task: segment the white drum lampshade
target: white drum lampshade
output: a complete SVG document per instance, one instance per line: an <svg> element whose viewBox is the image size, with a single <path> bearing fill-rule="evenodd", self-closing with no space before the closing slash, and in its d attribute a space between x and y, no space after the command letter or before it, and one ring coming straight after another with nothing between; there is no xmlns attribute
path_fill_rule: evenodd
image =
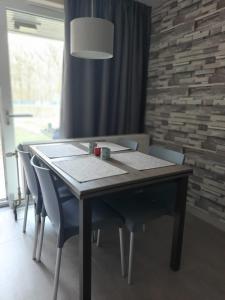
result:
<svg viewBox="0 0 225 300"><path fill-rule="evenodd" d="M93 59L109 59L113 57L113 49L114 31L114 27L113 23L105 19L100 18L88 17L84 17L78 18L72 20L70 25L70 29L71 39L70 38L71 46L71 55L78 58Z"/></svg>

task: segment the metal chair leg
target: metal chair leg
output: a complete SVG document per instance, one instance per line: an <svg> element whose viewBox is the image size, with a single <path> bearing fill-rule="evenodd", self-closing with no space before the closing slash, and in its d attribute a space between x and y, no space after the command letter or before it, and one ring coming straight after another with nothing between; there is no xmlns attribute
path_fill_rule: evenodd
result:
<svg viewBox="0 0 225 300"><path fill-rule="evenodd" d="M146 225L144 224L143 223L142 228L142 229L145 234L146 230Z"/></svg>
<svg viewBox="0 0 225 300"><path fill-rule="evenodd" d="M96 241L96 231L94 229L92 232L92 242L95 243Z"/></svg>
<svg viewBox="0 0 225 300"><path fill-rule="evenodd" d="M27 194L25 195L26 199L25 210L24 214L23 229L23 233L24 233L26 232L27 218L29 203L29 194Z"/></svg>
<svg viewBox="0 0 225 300"><path fill-rule="evenodd" d="M33 258L35 261L36 257L36 253L38 240L38 235L40 223L40 215L38 214L36 214L35 219L35 229L34 238L33 253Z"/></svg>
<svg viewBox="0 0 225 300"><path fill-rule="evenodd" d="M97 239L96 244L98 248L100 245L100 239L101 231L99 228L97 231Z"/></svg>
<svg viewBox="0 0 225 300"><path fill-rule="evenodd" d="M129 256L129 260L128 275L128 284L130 285L132 282L132 271L133 263L134 247L134 232L131 232L130 235L130 243Z"/></svg>
<svg viewBox="0 0 225 300"><path fill-rule="evenodd" d="M125 277L125 263L124 248L124 241L123 228L119 228L119 232L120 248L121 264L121 271L122 277Z"/></svg>
<svg viewBox="0 0 225 300"><path fill-rule="evenodd" d="M37 261L40 262L41 258L42 249L43 243L44 232L45 222L45 217L42 216L41 219L40 237L40 238L37 255Z"/></svg>
<svg viewBox="0 0 225 300"><path fill-rule="evenodd" d="M57 253L55 269L54 282L53 291L53 295L52 299L55 300L57 299L58 286L59 282L60 266L61 262L62 248L57 248Z"/></svg>

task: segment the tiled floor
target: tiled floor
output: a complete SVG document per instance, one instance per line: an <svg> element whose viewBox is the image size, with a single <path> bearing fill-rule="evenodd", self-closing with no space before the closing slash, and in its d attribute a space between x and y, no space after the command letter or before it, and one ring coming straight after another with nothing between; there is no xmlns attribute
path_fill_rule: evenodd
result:
<svg viewBox="0 0 225 300"><path fill-rule="evenodd" d="M225 234L192 216L188 215L186 220L184 246L182 269L174 274L169 268L172 222L169 217L165 217L152 223L147 232L136 235L135 244L134 283L131 287L127 285L127 281L121 278L120 271L119 249L117 232L105 232L102 236L102 248L93 247L93 288L92 292L94 300L225 300ZM55 245L56 237L50 225L47 221L42 263L38 264L31 259L32 253L33 231L33 211L29 210L29 219L26 235L22 234L22 210L19 214L18 224L14 222L12 211L5 208L0 210L0 300L51 300L51 292L56 251ZM73 238L65 244L63 252L58 300L73 300L78 299L78 238ZM128 238L126 242L128 247Z"/></svg>

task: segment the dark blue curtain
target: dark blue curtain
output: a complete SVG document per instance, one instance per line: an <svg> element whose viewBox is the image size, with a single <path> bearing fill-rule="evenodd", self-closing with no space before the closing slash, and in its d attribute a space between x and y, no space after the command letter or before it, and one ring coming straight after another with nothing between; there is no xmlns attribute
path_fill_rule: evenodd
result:
<svg viewBox="0 0 225 300"><path fill-rule="evenodd" d="M70 55L70 21L76 17L90 16L91 6L91 0L65 0L65 40L64 63L62 93L61 126L61 136L66 138L92 136L116 134L136 133L143 132L144 128L144 120L149 46L150 48L151 8L140 3L130 0L99 0L95 1L95 16L111 20L115 25L114 48L114 58L109 60L87 60L75 58Z"/></svg>

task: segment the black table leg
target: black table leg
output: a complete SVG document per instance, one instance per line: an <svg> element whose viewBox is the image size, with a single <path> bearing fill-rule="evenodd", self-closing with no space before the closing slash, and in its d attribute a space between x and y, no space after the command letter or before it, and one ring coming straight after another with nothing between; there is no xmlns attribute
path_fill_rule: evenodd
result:
<svg viewBox="0 0 225 300"><path fill-rule="evenodd" d="M187 191L188 177L184 177L177 180L177 191L175 209L174 223L173 230L173 237L172 242L171 257L170 266L173 271L178 271L180 268L181 259L182 253L183 235L185 218L186 204L186 197Z"/></svg>
<svg viewBox="0 0 225 300"><path fill-rule="evenodd" d="M90 201L82 199L79 202L79 290L79 300L91 300L91 245L91 208Z"/></svg>

